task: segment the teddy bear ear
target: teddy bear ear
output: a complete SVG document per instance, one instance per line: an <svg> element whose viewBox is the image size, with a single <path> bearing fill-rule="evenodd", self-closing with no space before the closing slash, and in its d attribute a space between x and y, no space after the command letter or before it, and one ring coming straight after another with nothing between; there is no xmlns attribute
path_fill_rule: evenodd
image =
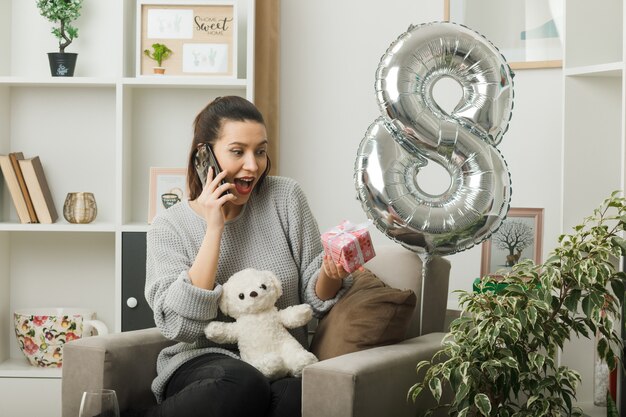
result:
<svg viewBox="0 0 626 417"><path fill-rule="evenodd" d="M276 276L276 275L269 271L267 271L267 275L271 280L271 281L277 292L279 298L283 293L282 289L282 285L280 281Z"/></svg>

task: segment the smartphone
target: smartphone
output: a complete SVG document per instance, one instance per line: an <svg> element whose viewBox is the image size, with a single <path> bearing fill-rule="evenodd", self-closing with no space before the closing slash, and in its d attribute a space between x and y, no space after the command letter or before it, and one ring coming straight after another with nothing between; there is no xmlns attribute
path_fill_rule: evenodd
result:
<svg viewBox="0 0 626 417"><path fill-rule="evenodd" d="M194 161L194 165L198 176L204 189L206 184L209 167L213 167L213 174L214 178L222 171L209 144L204 143L198 146ZM227 180L222 180L220 185L225 184ZM229 194L228 190L223 194Z"/></svg>

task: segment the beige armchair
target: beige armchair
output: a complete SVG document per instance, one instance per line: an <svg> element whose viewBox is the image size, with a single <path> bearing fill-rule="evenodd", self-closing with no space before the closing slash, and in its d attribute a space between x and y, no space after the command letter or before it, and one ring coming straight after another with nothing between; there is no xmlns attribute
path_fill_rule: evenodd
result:
<svg viewBox="0 0 626 417"><path fill-rule="evenodd" d="M416 381L415 366L420 360L429 359L440 347L445 322L450 264L447 260L432 256L425 269L417 255L397 245L376 247L377 256L365 265L391 287L413 290L417 296L417 304L406 340L397 344L360 351L321 361L304 369L303 377L303 417L391 417L416 416L433 402L426 395L415 404L406 400L407 391ZM62 403L63 417L77 417L82 392L89 389L109 388L116 390L121 409L147 407L156 403L149 386L156 375L155 363L158 353L165 347L174 343L161 335L158 329L152 328L75 340L64 347L64 357L62 387Z"/></svg>

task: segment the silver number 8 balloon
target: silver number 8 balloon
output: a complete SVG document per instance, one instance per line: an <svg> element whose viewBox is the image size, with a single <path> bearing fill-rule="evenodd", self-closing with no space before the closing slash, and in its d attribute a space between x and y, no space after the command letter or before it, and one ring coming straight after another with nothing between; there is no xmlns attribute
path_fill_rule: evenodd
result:
<svg viewBox="0 0 626 417"><path fill-rule="evenodd" d="M511 192L510 176L506 162L496 147L507 130L513 107L513 73L502 55L485 37L464 26L447 22L434 22L411 27L392 43L382 58L376 73L376 95L382 115L369 128L359 147L355 167L355 185L363 208L379 230L409 249L419 253L446 255L467 249L485 240L500 227L508 211ZM436 163L445 168L451 177L449 187L440 196L425 192L418 182L417 175L429 163ZM463 91L461 99L450 115L433 100L433 86L444 77L450 77L459 83Z"/></svg>

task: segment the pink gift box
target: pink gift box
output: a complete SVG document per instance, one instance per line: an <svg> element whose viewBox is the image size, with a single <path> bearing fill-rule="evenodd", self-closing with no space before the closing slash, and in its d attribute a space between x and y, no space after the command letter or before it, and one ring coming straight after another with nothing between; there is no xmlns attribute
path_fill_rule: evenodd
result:
<svg viewBox="0 0 626 417"><path fill-rule="evenodd" d="M355 225L348 221L343 221L341 224L322 234L321 238L325 254L331 256L334 262L341 264L347 272L352 272L356 270L366 262L373 258L375 254L370 235L367 229L368 223Z"/></svg>

